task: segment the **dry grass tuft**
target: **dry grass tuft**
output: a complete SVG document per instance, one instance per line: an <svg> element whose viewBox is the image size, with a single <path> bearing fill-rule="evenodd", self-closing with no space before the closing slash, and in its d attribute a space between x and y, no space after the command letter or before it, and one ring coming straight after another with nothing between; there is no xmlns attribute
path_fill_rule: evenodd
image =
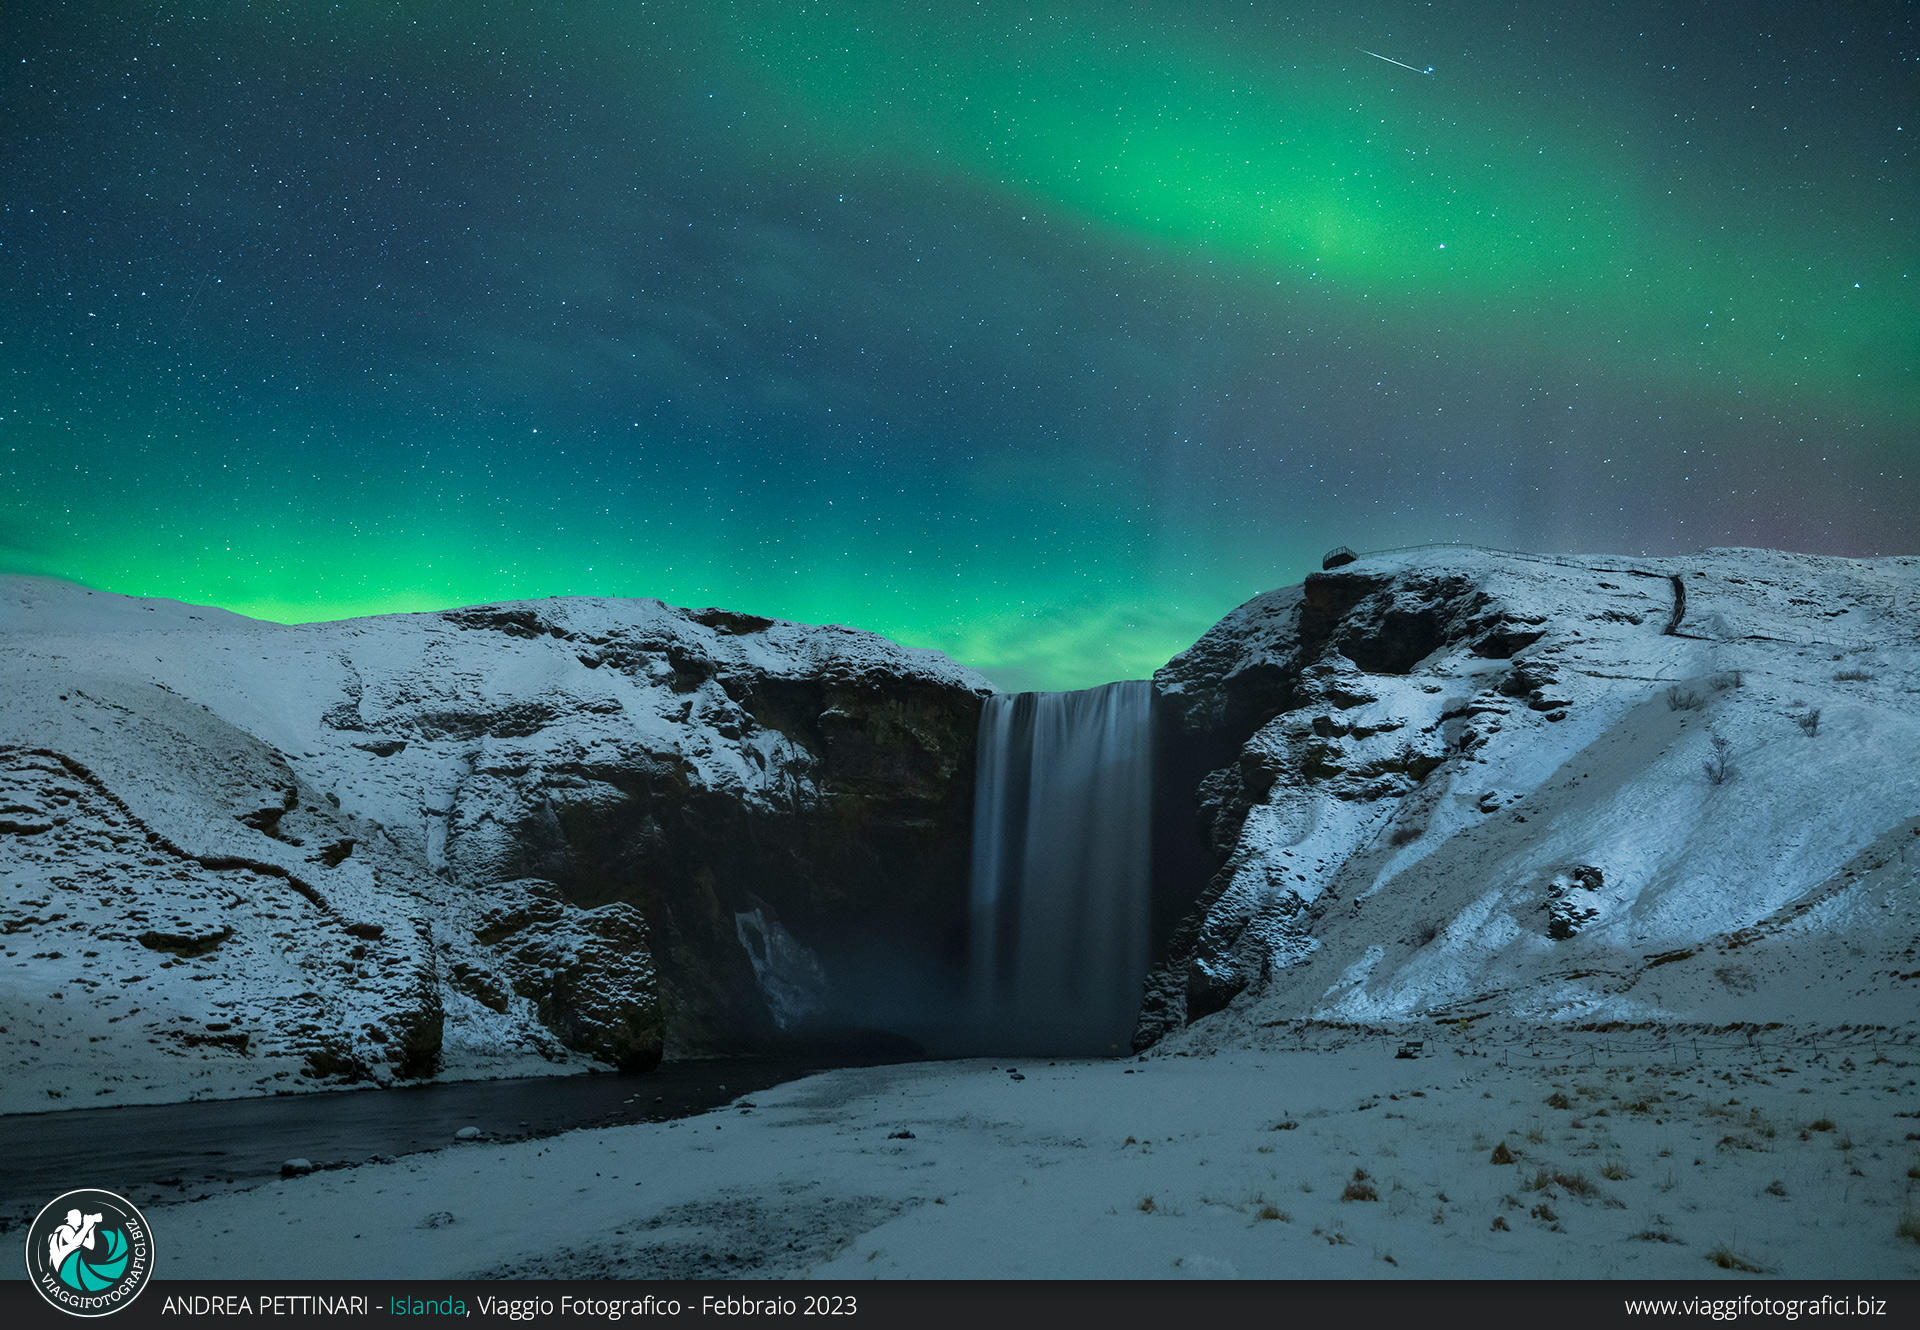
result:
<svg viewBox="0 0 1920 1330"><path fill-rule="evenodd" d="M1575 1172L1571 1174L1556 1172L1553 1178L1564 1190L1573 1195L1583 1197L1590 1197L1597 1194L1599 1189L1582 1173Z"/></svg>
<svg viewBox="0 0 1920 1330"><path fill-rule="evenodd" d="M1558 1109L1567 1110L1573 1107L1572 1102L1564 1092L1557 1091L1546 1099L1547 1106Z"/></svg>
<svg viewBox="0 0 1920 1330"><path fill-rule="evenodd" d="M1379 1198L1377 1190L1372 1184L1366 1171L1357 1167L1351 1180L1346 1184L1341 1197L1342 1202L1365 1201L1363 1202L1377 1202Z"/></svg>
<svg viewBox="0 0 1920 1330"><path fill-rule="evenodd" d="M1765 1269L1741 1253L1737 1253L1724 1243L1707 1252L1707 1260L1722 1269L1758 1274L1765 1273Z"/></svg>
<svg viewBox="0 0 1920 1330"><path fill-rule="evenodd" d="M1291 1222L1291 1216L1271 1204L1264 1204L1255 1215L1258 1220L1269 1221Z"/></svg>
<svg viewBox="0 0 1920 1330"><path fill-rule="evenodd" d="M1492 1231L1506 1232L1511 1231L1509 1226L1503 1216L1497 1215L1493 1219L1490 1227Z"/></svg>
<svg viewBox="0 0 1920 1330"><path fill-rule="evenodd" d="M1618 1160L1609 1160L1601 1169L1601 1176L1611 1181L1621 1181L1633 1176L1623 1163Z"/></svg>
<svg viewBox="0 0 1920 1330"><path fill-rule="evenodd" d="M1138 1208L1141 1212L1151 1214L1156 1212L1158 1208L1154 1196L1148 1195L1139 1203Z"/></svg>
<svg viewBox="0 0 1920 1330"><path fill-rule="evenodd" d="M1490 1157L1490 1162L1497 1165L1514 1163L1516 1157L1509 1148L1506 1142L1502 1140L1493 1150Z"/></svg>

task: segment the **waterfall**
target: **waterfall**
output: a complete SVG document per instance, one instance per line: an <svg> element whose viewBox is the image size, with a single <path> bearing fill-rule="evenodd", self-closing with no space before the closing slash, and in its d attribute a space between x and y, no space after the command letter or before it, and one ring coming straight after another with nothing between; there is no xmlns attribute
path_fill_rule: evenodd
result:
<svg viewBox="0 0 1920 1330"><path fill-rule="evenodd" d="M1150 683L1132 680L1074 692L997 695L986 700L979 726L973 845L969 971L974 1020L984 1036L1001 1051L1081 1053L1128 1051L1147 965L1151 838Z"/></svg>

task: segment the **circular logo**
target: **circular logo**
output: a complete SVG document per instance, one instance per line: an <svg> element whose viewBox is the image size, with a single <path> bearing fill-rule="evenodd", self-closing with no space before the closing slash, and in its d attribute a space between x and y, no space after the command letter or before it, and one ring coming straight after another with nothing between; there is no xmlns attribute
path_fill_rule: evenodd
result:
<svg viewBox="0 0 1920 1330"><path fill-rule="evenodd" d="M143 1216L131 1203L112 1193L91 1188L68 1192L48 1204L28 1228L25 1255L29 1278L46 1301L69 1314L88 1317L106 1315L126 1307L139 1295L150 1277L153 1264L153 1236Z"/></svg>

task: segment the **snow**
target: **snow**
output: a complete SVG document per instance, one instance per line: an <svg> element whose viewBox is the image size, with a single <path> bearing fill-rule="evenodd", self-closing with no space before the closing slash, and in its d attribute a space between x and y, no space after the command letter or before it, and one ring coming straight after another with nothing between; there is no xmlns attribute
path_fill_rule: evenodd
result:
<svg viewBox="0 0 1920 1330"><path fill-rule="evenodd" d="M1366 558L1339 571L1380 580L1395 609L1499 619L1539 635L1507 660L1480 657L1475 633L1460 633L1400 675L1364 672L1339 655L1307 669L1308 704L1269 721L1245 744L1239 767L1275 773L1272 786L1249 810L1201 933L1200 971L1247 984L1228 1010L1173 1035L1172 1048L1224 1049L1273 1020L1428 1021L1468 1008L1541 1020L1665 1024L1743 1019L1764 1003L1771 1018L1827 1027L1866 1020L1910 1027L1916 1012L1913 972L1920 828L1910 756L1920 744L1920 559L1842 560L1757 550L1717 550L1670 560L1548 559L1448 547ZM1239 609L1161 676L1173 696L1217 715L1215 679L1288 661L1296 602L1274 593ZM1829 897L1847 904L1821 936L1855 956L1862 980L1835 986L1830 950L1788 952L1783 913ZM1733 989L1715 973L1735 951L1762 997ZM1664 634L1674 574L1684 579L1687 610L1677 634ZM1729 757L1722 782L1706 772L1718 739ZM1437 764L1423 777L1396 774L1411 758Z"/></svg>
<svg viewBox="0 0 1920 1330"><path fill-rule="evenodd" d="M1067 1277L1914 1277L1920 1250L1901 1236L1917 1155L1920 819L1911 759L1920 743L1920 559L1842 560L1738 549L1668 560L1546 559L1456 549L1377 556L1342 569L1432 587L1449 578L1540 638L1503 660L1452 641L1395 675L1329 660L1308 707L1276 717L1247 742L1240 767L1277 776L1251 807L1202 928L1209 963L1248 980L1232 1003L1127 1062L951 1063L834 1071L696 1118L506 1144L485 1141L151 1210L163 1278L542 1276ZM885 667L984 688L953 663L846 630L775 624L743 633L652 602L553 602L496 608L566 632L474 647L460 612L289 628L29 579L0 582L0 819L41 830L0 835L8 951L0 970L0 1111L271 1091L299 1059L263 1046L243 1057L210 1038L304 1021L350 1030L394 1019L427 952L465 935L487 902L448 888L451 874L504 862L480 815L528 753L585 764L612 744L670 748L696 780L758 798L779 796L716 686L670 689L669 641L794 676ZM1223 714L1228 694L1201 679L1286 665L1299 587L1257 597L1194 647L1167 693L1197 714ZM579 1070L526 1013L444 989L451 1074ZM344 922L382 923L391 968L338 980ZM805 964L743 917L773 984L804 992ZM229 926L220 961L152 950L125 919L193 948ZM273 839L228 810L274 811L290 785L301 794ZM1703 772L1715 734L1729 740L1730 774L1717 784ZM1664 634L1674 573L1686 581L1680 633ZM1500 691L1529 663L1552 677L1531 693ZM504 740L473 727L504 714L528 731ZM613 653L644 638L662 649L609 670ZM315 865L317 847L355 837L342 865Z"/></svg>
<svg viewBox="0 0 1920 1330"><path fill-rule="evenodd" d="M336 1045L378 1084L398 1075L391 1058L423 1011L444 1009L443 1076L567 1074L590 1064L558 1043L510 984L510 964L474 941L475 922L523 876L508 827L526 819L525 771L561 769L575 806L625 797L599 773L653 763L677 771L690 786L753 802L791 798L781 782L807 778L777 733L751 725L716 679L741 670L777 680L888 678L991 692L987 680L934 652L905 648L870 633L667 606L656 600L562 599L286 627L171 601L110 595L46 578L0 577L0 782L0 822L0 1112L317 1089L300 1074L317 1043ZM769 920L784 994L804 1007L807 963ZM153 950L157 934L189 939L188 955ZM468 990L492 988L492 1008Z"/></svg>
<svg viewBox="0 0 1920 1330"><path fill-rule="evenodd" d="M1920 1257L1896 1232L1908 1184L1916 1050L1858 1035L1821 1040L1575 1036L1543 1048L1532 1030L1479 1028L1468 1034L1429 1032L1423 1058L1396 1059L1397 1041L1338 1032L1273 1032L1267 1046L1209 1057L1045 1064L941 1063L840 1071L785 1085L701 1117L509 1144L480 1144L271 1184L252 1191L151 1210L164 1278L726 1277L881 1278L1746 1278L1711 1261L1718 1248L1762 1271L1789 1277L1912 1277ZM1378 1200L1341 1199L1359 1173ZM1518 1162L1488 1162L1503 1141Z"/></svg>

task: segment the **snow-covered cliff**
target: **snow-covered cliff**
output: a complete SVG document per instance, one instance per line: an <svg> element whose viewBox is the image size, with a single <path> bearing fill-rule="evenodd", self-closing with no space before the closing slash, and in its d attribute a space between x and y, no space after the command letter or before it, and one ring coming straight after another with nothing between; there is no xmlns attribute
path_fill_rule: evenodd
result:
<svg viewBox="0 0 1920 1330"><path fill-rule="evenodd" d="M876 996L957 983L962 958L974 729L987 681L944 658L860 632L638 600L560 599L291 627L33 578L0 578L0 1111L240 1093L358 1080L615 1063L762 1045L810 1026L912 1019Z"/></svg>
<svg viewBox="0 0 1920 1330"><path fill-rule="evenodd" d="M1371 557L1247 602L1155 676L1180 742L1232 758L1203 781L1197 811L1220 866L1151 979L1136 1044L1198 1049L1277 1021L1456 1022L1494 1014L1552 1022L1881 1024L1911 1021L1920 1009L1920 774L1920 559L1845 560L1759 550L1718 550L1676 559L1546 558L1444 546Z"/></svg>

